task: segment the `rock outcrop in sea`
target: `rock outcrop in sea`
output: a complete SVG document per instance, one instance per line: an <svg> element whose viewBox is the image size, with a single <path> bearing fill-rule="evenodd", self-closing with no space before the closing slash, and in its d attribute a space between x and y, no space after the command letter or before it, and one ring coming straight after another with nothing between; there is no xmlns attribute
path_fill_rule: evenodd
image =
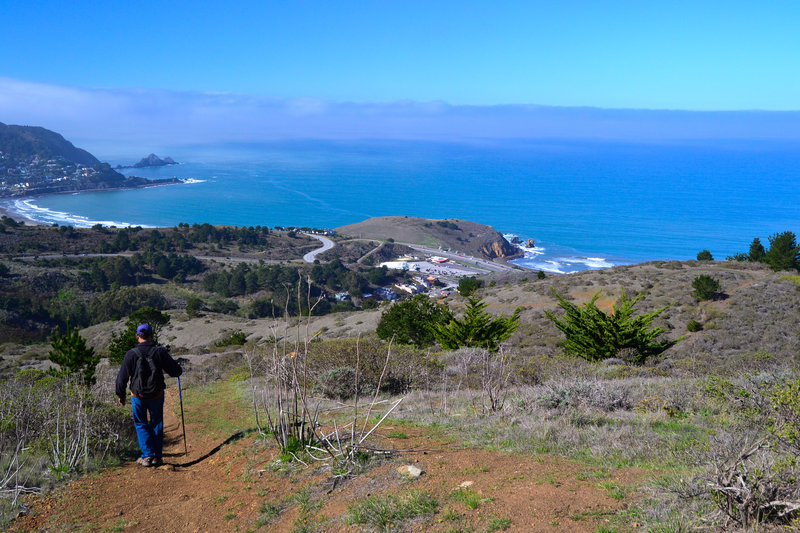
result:
<svg viewBox="0 0 800 533"><path fill-rule="evenodd" d="M143 158L137 163L133 165L133 168L158 167L157 166L173 165L178 164L170 157L166 157L162 159L152 153L147 156Z"/></svg>

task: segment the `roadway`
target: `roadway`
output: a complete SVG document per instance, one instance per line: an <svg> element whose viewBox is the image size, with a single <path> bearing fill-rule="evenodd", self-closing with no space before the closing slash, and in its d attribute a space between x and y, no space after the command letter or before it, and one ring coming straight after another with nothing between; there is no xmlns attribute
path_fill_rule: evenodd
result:
<svg viewBox="0 0 800 533"><path fill-rule="evenodd" d="M335 244L332 240L326 237L317 234L303 233L307 236L319 240L323 245L322 247L314 250L308 253L303 256L303 260L307 263L314 263L315 259L317 255L333 248Z"/></svg>

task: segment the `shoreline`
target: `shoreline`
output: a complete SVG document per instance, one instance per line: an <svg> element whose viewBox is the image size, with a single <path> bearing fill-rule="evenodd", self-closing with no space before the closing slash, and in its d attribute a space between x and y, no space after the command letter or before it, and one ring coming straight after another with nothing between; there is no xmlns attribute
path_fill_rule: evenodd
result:
<svg viewBox="0 0 800 533"><path fill-rule="evenodd" d="M186 183L178 178L170 178L160 182L144 184L139 186L131 187L96 188L66 191L58 191L36 194L0 197L0 216L4 215L28 226L46 226L51 224L36 220L29 217L12 208L14 202L20 200L32 200L48 196L59 195L67 195L96 192L110 192L135 190L156 187L176 185Z"/></svg>
<svg viewBox="0 0 800 533"><path fill-rule="evenodd" d="M44 226L48 224L35 220L25 216L9 207L9 199L0 198L0 216L6 216L14 220L27 226Z"/></svg>

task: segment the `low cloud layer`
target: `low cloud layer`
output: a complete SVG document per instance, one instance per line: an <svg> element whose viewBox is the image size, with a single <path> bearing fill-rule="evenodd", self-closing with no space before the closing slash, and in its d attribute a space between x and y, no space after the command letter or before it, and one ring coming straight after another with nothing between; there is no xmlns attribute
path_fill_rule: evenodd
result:
<svg viewBox="0 0 800 533"><path fill-rule="evenodd" d="M141 90L96 89L53 85L0 78L0 121L9 124L39 125L58 132L81 146L94 148L124 145L133 150L182 145L227 142L257 142L284 139L405 139L450 140L522 138L580 138L631 141L659 141L713 139L800 140L800 112L727 111L711 112L648 110L614 110L591 108L520 105L488 106L455 106L440 102L336 103L307 98L279 100L235 94Z"/></svg>

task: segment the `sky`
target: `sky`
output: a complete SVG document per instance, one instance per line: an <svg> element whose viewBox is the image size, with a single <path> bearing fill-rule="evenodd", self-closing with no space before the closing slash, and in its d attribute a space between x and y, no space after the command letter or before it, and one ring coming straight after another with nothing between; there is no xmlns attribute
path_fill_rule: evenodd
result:
<svg viewBox="0 0 800 533"><path fill-rule="evenodd" d="M797 136L798 116L800 109L800 2L792 0L750 1L485 1L338 1L134 2L1 0L0 13L0 122L34 124L61 129L81 139L116 138L129 141L169 129L172 140L218 140L240 136L248 139L317 134L324 136L424 136L431 128L446 135L463 131L464 122L491 135L551 135L552 117L541 119L542 110L564 114L548 108L622 110L696 111L708 123L699 130L730 131L730 112L738 115L736 130L754 125L752 136ZM598 123L597 110L588 110L590 126L575 135L603 136L602 121L610 121L612 134L641 135L638 120L603 117ZM680 114L649 113L651 132L662 128L652 117L674 122ZM213 136L210 132L228 122L239 132ZM581 120L561 118L569 131L579 131ZM104 120L110 131L95 133Z"/></svg>

